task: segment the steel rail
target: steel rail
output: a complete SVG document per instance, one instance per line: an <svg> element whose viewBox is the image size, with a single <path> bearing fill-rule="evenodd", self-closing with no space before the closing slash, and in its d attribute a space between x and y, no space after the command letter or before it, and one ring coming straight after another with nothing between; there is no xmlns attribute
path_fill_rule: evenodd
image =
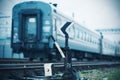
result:
<svg viewBox="0 0 120 80"><path fill-rule="evenodd" d="M0 70L11 69L36 69L34 68L39 69L45 68L44 67L44 63L19 63L15 64L16 63L12 64L0 64ZM98 66L111 65L120 65L120 62L74 62L72 63L73 65L71 66L75 67L88 66ZM58 68L64 67L64 63L52 63L53 65L53 67Z"/></svg>

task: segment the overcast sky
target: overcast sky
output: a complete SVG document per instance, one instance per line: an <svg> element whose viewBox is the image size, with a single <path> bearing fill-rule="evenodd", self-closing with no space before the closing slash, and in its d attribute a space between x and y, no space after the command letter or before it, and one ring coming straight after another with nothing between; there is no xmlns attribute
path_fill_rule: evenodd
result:
<svg viewBox="0 0 120 80"><path fill-rule="evenodd" d="M81 24L86 26L86 27L95 30L93 29L109 28L119 28L120 26L120 0L33 0L36 1L43 1L48 3L50 2L59 4L58 5L59 10L60 10L67 15L71 17L72 17L73 12L75 14L74 19ZM17 3L27 1L31 1L29 0L1 0L0 3L0 14L9 15L11 15L12 12L11 11L13 6Z"/></svg>

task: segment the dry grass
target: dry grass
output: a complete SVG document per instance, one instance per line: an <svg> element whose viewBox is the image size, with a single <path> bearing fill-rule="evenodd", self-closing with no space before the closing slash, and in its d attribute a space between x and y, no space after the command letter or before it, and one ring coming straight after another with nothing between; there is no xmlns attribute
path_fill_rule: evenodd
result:
<svg viewBox="0 0 120 80"><path fill-rule="evenodd" d="M82 71L80 72L80 76L86 78L88 80L120 80L120 67L116 67L118 68L105 68L90 70Z"/></svg>

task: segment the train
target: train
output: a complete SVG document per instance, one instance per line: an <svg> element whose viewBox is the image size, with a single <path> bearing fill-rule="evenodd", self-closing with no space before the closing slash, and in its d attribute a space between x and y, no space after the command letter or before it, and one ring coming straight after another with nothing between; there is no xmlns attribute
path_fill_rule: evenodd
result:
<svg viewBox="0 0 120 80"><path fill-rule="evenodd" d="M61 59L61 56L57 50L53 40L52 41L51 34L64 52L65 44L65 36L61 30L61 29L66 22L71 22L74 23L70 25L67 29L67 31L69 35L69 43L70 53L72 57L72 59L76 59L79 60L87 58L88 59L104 59L102 58L112 59L114 58L119 59L120 57L120 45L113 42L104 37L103 37L102 33L99 33L92 31L81 25L77 22L71 18L65 15L61 12L54 6L57 4L51 4L39 1L27 1L29 2L24 2L17 4L13 7L12 14L12 23L11 40L11 44L12 52L15 53L20 54L18 53L23 53L24 57L27 58L33 59L38 58L43 60L44 59Z"/></svg>

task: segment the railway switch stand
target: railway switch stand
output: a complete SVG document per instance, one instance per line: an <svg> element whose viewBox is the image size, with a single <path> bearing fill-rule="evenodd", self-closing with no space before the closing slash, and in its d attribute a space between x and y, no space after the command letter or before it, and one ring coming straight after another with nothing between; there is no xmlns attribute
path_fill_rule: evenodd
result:
<svg viewBox="0 0 120 80"><path fill-rule="evenodd" d="M80 80L79 74L78 74L76 70L72 68L71 54L70 53L68 42L69 36L67 32L66 33L66 28L67 30L68 26L70 26L72 22L66 22L61 29L62 33L63 32L65 36L65 57L66 55L64 62L65 71L62 77L63 77L63 80Z"/></svg>
<svg viewBox="0 0 120 80"><path fill-rule="evenodd" d="M60 47L56 41L53 36L51 36L52 40L53 40L56 47L64 60L64 65L65 71L62 77L62 80L80 80L80 77L78 73L74 68L73 70L72 64L70 51L68 43L69 36L67 32L66 31L67 27L71 25L72 22L66 22L64 26L63 24L63 28L62 26L61 30L65 35L65 55L63 52Z"/></svg>

